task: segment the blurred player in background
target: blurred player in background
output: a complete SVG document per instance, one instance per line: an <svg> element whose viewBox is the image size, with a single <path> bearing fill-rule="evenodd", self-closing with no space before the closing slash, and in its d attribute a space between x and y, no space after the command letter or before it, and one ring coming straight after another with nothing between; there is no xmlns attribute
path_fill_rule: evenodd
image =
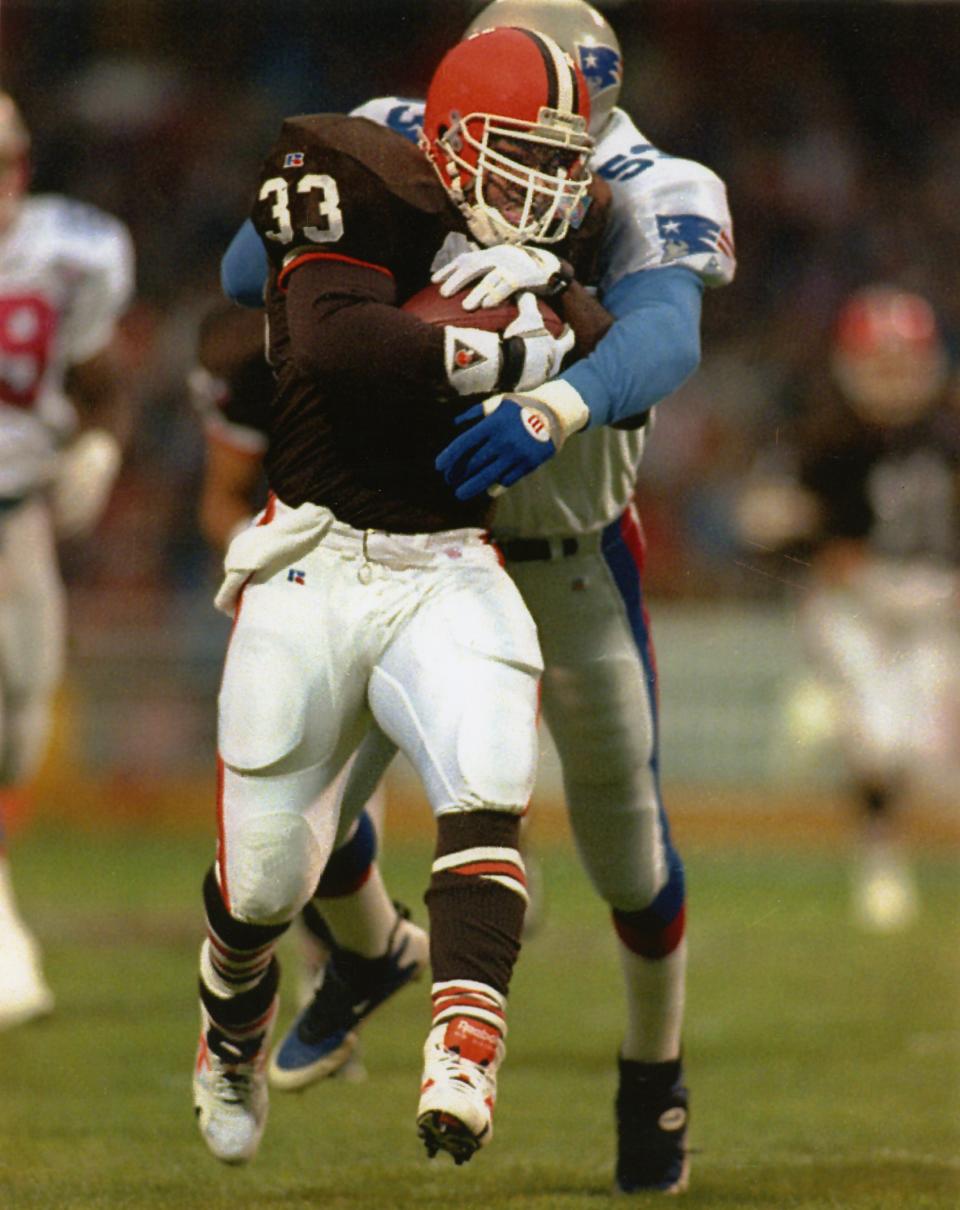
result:
<svg viewBox="0 0 960 1210"><path fill-rule="evenodd" d="M56 541L88 533L102 512L119 466L124 403L112 347L116 323L132 295L134 266L131 241L121 222L91 206L56 195L28 196L30 137L12 98L0 93L0 793L22 791L34 777L43 756L50 727L53 700L64 664L65 599L56 558ZM0 818L0 1029L50 1012L54 998L42 974L37 943L20 918L14 902Z"/></svg>
<svg viewBox="0 0 960 1210"><path fill-rule="evenodd" d="M269 407L276 381L266 359L264 319L262 311L242 310L223 301L210 307L201 320L197 337L196 363L189 380L191 396L205 435L205 463L198 517L203 536L214 550L225 552L234 536L246 528L267 501L262 464L269 440Z"/></svg>
<svg viewBox="0 0 960 1210"><path fill-rule="evenodd" d="M277 374L265 464L272 495L261 519L230 542L218 604L236 615L219 701L220 788L218 858L203 886L209 936L201 950L201 1026L193 1094L201 1133L214 1156L228 1163L246 1162L257 1152L267 1113L266 1056L277 1004L276 942L328 872L340 821L322 798L374 722L418 770L437 820L437 843L428 893L434 1007L416 1121L429 1153L445 1149L459 1164L490 1140L498 1067L504 1055L506 995L519 946L526 894L517 838L536 769L537 684L542 665L533 622L488 540L489 496L460 501L433 468L469 398L499 396L513 441L524 449L525 418L557 448L590 418L587 406L548 389L574 340L607 327L610 318L572 276L591 273L605 217L605 188L587 173L589 98L583 77L551 40L528 31L499 30L454 48L438 66L429 96L438 135L421 152L389 129L354 118L326 115L288 119L264 166L253 217L271 264L267 293L270 362ZM548 332L531 293L505 331L428 324L399 305L425 285L440 247L463 245L468 230L489 247L507 235L556 246L566 259L542 251L565 313L581 326Z"/></svg>
<svg viewBox="0 0 960 1210"><path fill-rule="evenodd" d="M562 455L500 497L493 527L510 571L537 622L544 654L543 709L563 762L567 801L578 847L594 886L613 911L628 1003L628 1026L619 1057L617 1184L620 1188L678 1190L687 1184L686 1093L680 1061L686 959L682 865L671 840L659 793L654 656L642 595L643 536L631 503L644 437L635 419L619 430L607 425L645 414L695 368L699 354L700 295L704 286L729 282L734 271L731 225L723 184L703 166L661 155L616 105L623 70L617 37L599 12L580 0L499 0L482 11L465 33L503 24L536 28L555 38L582 67L592 93L591 129L599 143L591 165L613 188L613 216L604 247L600 298L616 320L594 353L560 376L591 404L589 430L565 447ZM480 426L442 460L451 482L462 492L480 491L498 481L500 449L486 447ZM263 254L244 227L223 260L226 293L248 305L258 305L263 283ZM415 140L422 124L423 102L382 97L355 110ZM310 1050L298 1037L325 1008L322 985L314 1007L297 1021L280 1048L273 1066L310 1069ZM468 254L442 272L450 290L485 279L485 253ZM503 260L496 283L476 292L487 303L522 285L531 267ZM473 456L486 465L472 484L466 465Z"/></svg>
<svg viewBox="0 0 960 1210"><path fill-rule="evenodd" d="M744 535L766 548L793 551L812 564L800 618L813 667L835 699L835 728L849 773L861 840L854 903L857 919L868 928L887 932L910 924L918 909L915 884L899 838L901 809L923 775L954 760L960 736L960 410L947 391L950 363L934 311L924 297L893 286L873 285L852 294L837 315L826 381L811 382L795 442L779 440L776 450L762 456L740 508Z"/></svg>

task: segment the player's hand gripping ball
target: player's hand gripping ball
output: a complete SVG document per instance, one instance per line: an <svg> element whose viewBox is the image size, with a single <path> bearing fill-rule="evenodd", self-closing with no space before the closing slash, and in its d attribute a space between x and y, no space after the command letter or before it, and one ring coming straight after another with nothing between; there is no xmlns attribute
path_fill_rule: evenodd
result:
<svg viewBox="0 0 960 1210"><path fill-rule="evenodd" d="M531 291L540 296L558 294L568 287L573 277L573 267L545 248L519 245L498 245L464 252L433 273L431 281L441 284L441 293L448 297L458 294L466 287L470 287L462 300L465 310L494 307L522 291Z"/></svg>

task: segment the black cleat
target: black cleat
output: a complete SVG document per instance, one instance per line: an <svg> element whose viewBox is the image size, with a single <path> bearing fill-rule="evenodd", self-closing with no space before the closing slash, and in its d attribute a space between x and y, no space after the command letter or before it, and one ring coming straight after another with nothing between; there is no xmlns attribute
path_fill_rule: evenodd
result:
<svg viewBox="0 0 960 1210"><path fill-rule="evenodd" d="M616 1188L621 1194L653 1190L673 1195L686 1191L689 1178L689 1153L686 1146L689 1095L684 1080L681 1060L659 1063L645 1063L619 1059L619 1085L616 1099L617 1143Z"/></svg>

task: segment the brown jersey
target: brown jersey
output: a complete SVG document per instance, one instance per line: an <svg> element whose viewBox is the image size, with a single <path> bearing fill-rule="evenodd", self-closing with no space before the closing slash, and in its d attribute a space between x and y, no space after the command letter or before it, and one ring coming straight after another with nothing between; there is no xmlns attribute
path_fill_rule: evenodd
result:
<svg viewBox="0 0 960 1210"><path fill-rule="evenodd" d="M270 360L276 374L266 469L272 490L291 507L308 501L325 506L354 527L419 533L488 523L491 505L487 497L460 503L434 467L435 457L457 433L453 419L467 404L449 390L444 366L442 330L400 309L404 301L429 283L432 263L448 235L467 230L422 152L397 133L364 119L329 114L289 118L265 163L252 218L271 262L267 294ZM604 218L597 206L563 254L576 263L592 261Z"/></svg>

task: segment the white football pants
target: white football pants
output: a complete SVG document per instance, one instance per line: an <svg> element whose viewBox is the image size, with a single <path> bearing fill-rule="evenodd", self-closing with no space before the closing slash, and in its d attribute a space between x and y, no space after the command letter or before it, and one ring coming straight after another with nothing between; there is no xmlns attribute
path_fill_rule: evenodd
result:
<svg viewBox="0 0 960 1210"><path fill-rule="evenodd" d="M656 671L653 643L642 595L643 534L633 508L603 530L577 539L581 548L575 556L506 564L535 621L543 653L542 710L559 752L570 820L578 851L595 890L612 907L627 912L645 910L672 880L679 889L679 859L672 845L659 787ZM341 839L387 768L396 749L375 728L367 734L340 792L343 798Z"/></svg>
<svg viewBox="0 0 960 1210"><path fill-rule="evenodd" d="M839 740L850 765L860 777L887 779L902 773L921 774L931 763L948 766L956 761L957 721L960 716L960 635L956 607L959 581L957 575L918 565L885 563L876 559L850 586L813 585L802 608L803 633L814 666L838 697Z"/></svg>
<svg viewBox="0 0 960 1210"><path fill-rule="evenodd" d="M626 912L644 910L664 888L672 872L669 829L659 793L656 676L653 646L641 591L643 539L634 511L630 510L601 532L579 539L581 550L574 556L507 564L537 625L545 666L542 683L542 710L560 757L569 816L578 852L595 890L610 906Z"/></svg>
<svg viewBox="0 0 960 1210"><path fill-rule="evenodd" d="M258 923L278 923L292 918L312 894L334 843L338 821L332 795L321 797L374 724L407 756L419 774L435 814L481 808L522 813L533 789L538 749L536 727L541 660L535 627L515 587L479 530L460 530L431 535L364 534L336 521L314 547L292 564L255 573L243 590L227 655L219 703L219 748L221 764L219 873L226 904L236 918Z"/></svg>
<svg viewBox="0 0 960 1210"><path fill-rule="evenodd" d="M41 501L28 501L0 514L0 786L21 786L34 776L43 757L50 728L54 696L62 676L65 656L65 595L60 575L48 509Z"/></svg>

